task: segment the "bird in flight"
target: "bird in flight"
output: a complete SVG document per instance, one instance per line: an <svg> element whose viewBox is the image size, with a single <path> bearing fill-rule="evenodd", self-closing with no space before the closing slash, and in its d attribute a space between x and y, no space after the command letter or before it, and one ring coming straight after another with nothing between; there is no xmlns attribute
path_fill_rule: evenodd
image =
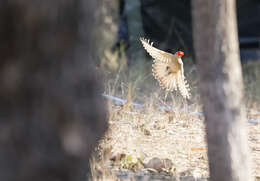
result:
<svg viewBox="0 0 260 181"><path fill-rule="evenodd" d="M184 75L183 63L181 57L185 54L181 51L179 51L174 54L169 53L158 49L154 47L152 41L150 44L149 40L142 38L140 38L140 42L141 41L144 48L153 59L153 63L152 67L153 75L159 82L160 86L168 91L178 90L176 89L178 88L181 94L184 98L190 98L190 89Z"/></svg>

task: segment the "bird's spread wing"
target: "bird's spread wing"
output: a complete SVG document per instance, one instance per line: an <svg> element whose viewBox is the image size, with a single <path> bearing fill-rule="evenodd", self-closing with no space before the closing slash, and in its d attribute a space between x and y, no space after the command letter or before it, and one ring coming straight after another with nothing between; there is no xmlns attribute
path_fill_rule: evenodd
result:
<svg viewBox="0 0 260 181"><path fill-rule="evenodd" d="M182 61L179 62L181 62L180 71L178 73L178 79L177 77L178 83L178 87L181 93L184 98L188 98L189 100L190 96L190 92L189 83L188 85L186 78L185 80L183 65Z"/></svg>
<svg viewBox="0 0 260 181"><path fill-rule="evenodd" d="M188 84L184 76L182 71L178 72L177 78L178 86L179 89L181 94L184 98L188 98L189 100L190 96L190 89Z"/></svg>
<svg viewBox="0 0 260 181"><path fill-rule="evenodd" d="M155 60L153 65L153 69L152 69L154 77L159 81L161 87L169 91L176 90L177 90L177 73L176 71L172 71L172 67L168 64L170 63L166 63L158 61Z"/></svg>
<svg viewBox="0 0 260 181"><path fill-rule="evenodd" d="M157 79L159 82L160 86L168 91L178 90L176 89L178 88L181 94L184 98L190 98L190 89L188 84L181 70L177 71L175 71L174 67L170 66L169 63L165 63L157 61L154 61L153 68L153 74L156 80Z"/></svg>
<svg viewBox="0 0 260 181"><path fill-rule="evenodd" d="M161 87L167 90L167 91L171 91L179 89L181 94L184 98L189 98L190 96L190 91L189 86L186 81L184 75L183 64L181 60L180 61L175 57L171 54L158 49L152 46L152 42L150 45L149 40L142 38L140 38L141 41L146 51L154 58L153 69L152 69L154 77L159 81Z"/></svg>
<svg viewBox="0 0 260 181"><path fill-rule="evenodd" d="M165 52L156 48L152 46L153 44L151 41L151 45L149 41L149 40L142 38L140 38L140 40L142 43L144 48L149 54L151 56L156 60L158 60L162 62L169 62L171 58L173 55L170 53Z"/></svg>

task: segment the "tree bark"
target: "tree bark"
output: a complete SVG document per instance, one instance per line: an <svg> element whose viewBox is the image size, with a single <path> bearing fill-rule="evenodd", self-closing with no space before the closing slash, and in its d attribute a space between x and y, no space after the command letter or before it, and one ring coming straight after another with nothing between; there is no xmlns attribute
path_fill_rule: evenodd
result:
<svg viewBox="0 0 260 181"><path fill-rule="evenodd" d="M95 28L97 4L95 0L81 0L77 1L65 0L14 0L0 2L0 88L0 179L8 181L80 181L85 180L88 172L88 164L91 153L99 138L103 135L107 125L105 101L101 96L103 89L102 85L96 75L95 69L92 65L95 52L93 48L93 32Z"/></svg>
<svg viewBox="0 0 260 181"><path fill-rule="evenodd" d="M192 3L193 28L194 46L200 80L200 86L201 96L204 107L204 111L206 118L206 127L208 147L208 151L210 174L210 180L215 181L250 181L248 146L247 139L246 123L243 99L243 85L240 61L239 52L236 17L235 0L220 0L216 1L200 0L193 0Z"/></svg>

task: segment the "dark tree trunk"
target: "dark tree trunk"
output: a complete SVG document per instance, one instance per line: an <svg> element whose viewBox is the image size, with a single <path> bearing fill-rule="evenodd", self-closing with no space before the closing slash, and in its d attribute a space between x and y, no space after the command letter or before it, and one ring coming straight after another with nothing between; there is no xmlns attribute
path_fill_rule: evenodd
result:
<svg viewBox="0 0 260 181"><path fill-rule="evenodd" d="M196 59L198 63L198 69L200 76L200 85L201 95L204 106L204 111L206 118L206 130L207 134L208 150L210 173L210 180L215 181L250 181L248 150L245 113L243 109L243 86L239 52L237 30L237 25L235 7L235 0L220 0L216 1L200 0L192 0L193 26L193 34Z"/></svg>
<svg viewBox="0 0 260 181"><path fill-rule="evenodd" d="M0 179L8 181L73 181L86 180L88 160L93 148L106 129L106 113L104 101L100 95L102 91L102 87L91 65L94 55L93 47L94 37L93 31L95 27L96 17L95 17L97 5L95 0L81 0L77 1L65 0L13 0L0 2L0 108Z"/></svg>

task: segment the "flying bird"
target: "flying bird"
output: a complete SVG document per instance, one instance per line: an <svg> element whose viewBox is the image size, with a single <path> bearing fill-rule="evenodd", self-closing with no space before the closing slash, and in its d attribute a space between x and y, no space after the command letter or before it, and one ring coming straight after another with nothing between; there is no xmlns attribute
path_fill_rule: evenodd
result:
<svg viewBox="0 0 260 181"><path fill-rule="evenodd" d="M181 94L184 98L190 98L190 89L184 75L183 63L181 57L185 54L181 51L179 51L174 54L169 53L158 49L154 47L153 46L153 42L150 43L150 41L146 39L142 38L140 38L140 42L141 41L144 48L153 59L153 63L152 67L153 75L159 82L160 86L168 91L178 90L176 89L178 88Z"/></svg>

